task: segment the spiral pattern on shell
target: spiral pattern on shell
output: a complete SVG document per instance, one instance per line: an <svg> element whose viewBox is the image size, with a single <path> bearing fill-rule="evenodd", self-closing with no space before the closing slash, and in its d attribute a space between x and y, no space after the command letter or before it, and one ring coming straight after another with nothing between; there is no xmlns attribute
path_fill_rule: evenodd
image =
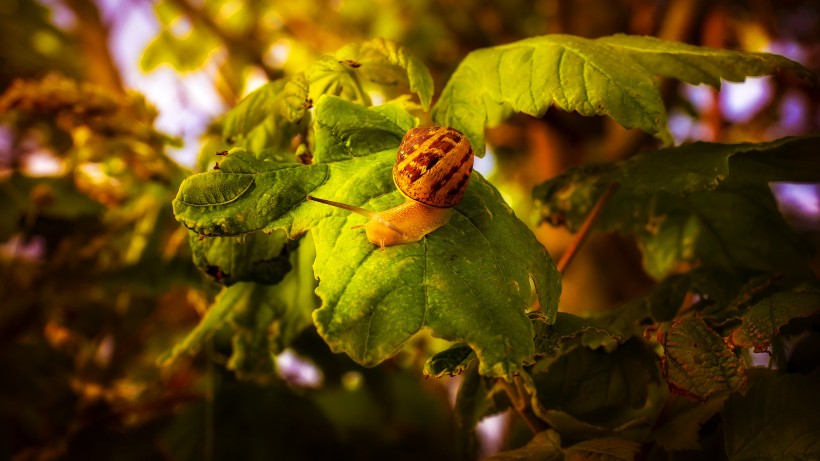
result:
<svg viewBox="0 0 820 461"><path fill-rule="evenodd" d="M460 131L447 127L434 126L414 128L406 133L399 147L393 173L394 182L401 192L411 199L437 208L450 208L456 206L461 200L466 190L473 167L473 151L467 138Z"/></svg>

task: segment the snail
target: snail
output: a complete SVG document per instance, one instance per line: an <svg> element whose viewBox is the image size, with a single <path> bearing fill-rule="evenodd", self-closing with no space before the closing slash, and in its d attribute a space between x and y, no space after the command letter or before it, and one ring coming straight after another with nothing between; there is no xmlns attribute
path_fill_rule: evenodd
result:
<svg viewBox="0 0 820 461"><path fill-rule="evenodd" d="M398 149L393 171L394 183L407 198L404 203L382 212L377 212L333 201L307 196L309 200L345 209L371 219L365 224L352 227L364 228L369 241L383 248L391 245L416 242L447 223L452 214L452 210L461 200L466 190L473 167L473 150L467 138L460 131L447 127L434 126L412 129L405 134Z"/></svg>

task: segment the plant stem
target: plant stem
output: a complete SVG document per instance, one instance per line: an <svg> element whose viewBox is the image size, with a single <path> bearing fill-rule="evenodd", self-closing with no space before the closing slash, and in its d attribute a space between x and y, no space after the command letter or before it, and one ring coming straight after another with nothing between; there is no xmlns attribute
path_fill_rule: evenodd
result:
<svg viewBox="0 0 820 461"><path fill-rule="evenodd" d="M454 412L456 427L456 445L459 456L456 458L466 460L477 459L477 441L475 431L475 426L479 418L476 412L477 406L476 402L477 396L481 391L481 377L478 372L478 360L473 360L464 372L462 381L458 391L454 408Z"/></svg>
<svg viewBox="0 0 820 461"><path fill-rule="evenodd" d="M515 410L524 421L532 432L536 434L544 430L548 427L537 417L528 404L528 396L517 376L514 380L515 385L502 379L499 380L502 384L507 395Z"/></svg>
<svg viewBox="0 0 820 461"><path fill-rule="evenodd" d="M109 31L108 26L103 21L96 3L89 0L67 0L65 3L78 20L77 35L83 50L82 54L85 59L84 66L88 81L104 87L108 90L119 95L126 94L119 71L108 48Z"/></svg>
<svg viewBox="0 0 820 461"><path fill-rule="evenodd" d="M563 254L556 266L559 272L564 275L568 267L583 244L586 240L591 230L592 226L600 214L604 206L618 188L617 183L611 183L600 197L587 217L576 235L574 240Z"/></svg>

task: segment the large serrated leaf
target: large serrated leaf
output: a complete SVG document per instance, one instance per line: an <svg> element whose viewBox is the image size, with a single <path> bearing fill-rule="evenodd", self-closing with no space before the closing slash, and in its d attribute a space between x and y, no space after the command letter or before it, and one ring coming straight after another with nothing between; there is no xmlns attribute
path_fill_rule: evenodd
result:
<svg viewBox="0 0 820 461"><path fill-rule="evenodd" d="M782 70L788 70L812 82L816 81L816 76L810 71L799 64L782 56L766 53L746 52L695 46L683 43L666 41L653 37L618 34L613 36L603 37L597 40L617 50L619 54L627 54L655 75L673 78L694 85L704 83L719 89L721 79L741 83L746 77L766 75Z"/></svg>
<svg viewBox="0 0 820 461"><path fill-rule="evenodd" d="M746 385L747 379L743 361L724 342L722 337L700 317L684 317L661 327L658 332L658 339L664 349L661 367L671 391L703 402L718 393L741 389Z"/></svg>
<svg viewBox="0 0 820 461"><path fill-rule="evenodd" d="M820 459L820 395L817 391L820 387L820 381L816 376L812 377L791 374L767 379L753 384L745 395L735 394L728 399L723 410L725 445L728 458L733 461L769 459L798 460Z"/></svg>
<svg viewBox="0 0 820 461"><path fill-rule="evenodd" d="M470 345L481 361L481 374L509 378L534 356L531 324L525 313L534 296L549 321L553 320L560 288L559 277L547 253L524 224L518 220L496 190L475 172L464 199L448 224L417 243L390 247L383 252L366 240L363 231L349 228L364 218L304 199L308 194L381 211L405 200L393 183L391 172L400 138L412 126L413 118L395 107L368 109L327 95L316 104L316 149L313 165L289 164L260 159L236 149L220 163L220 169L190 177L183 183L174 205L177 219L196 232L207 235L235 235L283 228L292 238L311 230L316 244L315 274L321 281L317 291L324 304L313 316L320 333L335 351L345 352L362 364L373 366L395 353L412 335L427 327L436 336ZM241 174L253 178L253 184L239 198L204 206L199 202L209 188L219 188L223 178ZM535 297L531 291L531 280L536 288ZM192 205L190 195L198 198Z"/></svg>
<svg viewBox="0 0 820 461"><path fill-rule="evenodd" d="M667 127L667 115L654 76L668 76L693 84L703 83L718 86L721 78L740 82L744 77L769 74L785 67L809 78L813 75L797 63L776 55L712 49L662 41L656 38L618 35L593 39L564 35L547 35L471 52L462 62L449 80L433 110L433 118L439 123L459 129L467 135L479 155L484 151L484 126L500 124L515 111L539 117L551 106L585 115L608 115L627 128L638 128L659 138L669 145L672 140Z"/></svg>

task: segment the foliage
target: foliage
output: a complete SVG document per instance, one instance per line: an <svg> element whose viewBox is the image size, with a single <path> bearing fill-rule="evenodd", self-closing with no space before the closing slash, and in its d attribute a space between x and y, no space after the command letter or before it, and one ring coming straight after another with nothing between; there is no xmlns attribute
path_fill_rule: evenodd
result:
<svg viewBox="0 0 820 461"><path fill-rule="evenodd" d="M256 2L233 14L229 2L170 0L153 5L162 27L141 58L145 71L167 63L186 73L216 62L230 110L211 123L193 172L178 166L168 154L179 142L154 128L157 113L141 96L112 88L112 78L78 82L76 68L60 59L46 69L63 71L15 81L3 73L0 119L13 147L0 178L0 197L5 205L0 227L3 311L0 315L0 363L15 376L2 384L0 454L15 459L92 458L243 459L444 459L480 457L479 423L488 416L507 415L507 440L490 459L662 459L683 456L717 459L808 459L820 457L816 346L820 341L820 295L811 235L799 235L781 213L770 186L776 182L820 182L815 134L744 143L698 142L674 146L668 124L670 80L714 87L751 76L778 75L780 85L811 85L814 73L779 55L707 48L644 36L618 34L591 39L569 34L548 34L475 50L441 68L430 45L419 39L420 55L393 39L339 40L337 52L322 56L294 45L301 60L272 65L268 49L299 29L295 11L279 5L274 17ZM402 135L415 126L437 123L463 130L480 157L500 139L497 125L520 123L516 113L586 128L604 117L648 135L621 160L591 162L584 156L519 200L502 186L520 177L473 173L465 196L446 225L414 243L378 248L358 229L363 217L307 200L308 194L378 211L404 202L390 175ZM545 223L585 235L590 228L634 241L645 278L644 289L603 310L557 311L567 278L565 261L556 266L544 245L543 230L526 222L531 210ZM328 29L349 20L401 14L350 1L327 10ZM250 66L262 69L269 81L239 100L237 96ZM38 7L23 1L29 20L56 35ZM44 156L60 167L39 175L31 165ZM43 66L14 60L21 76ZM434 83L453 71L437 98ZM289 25L281 30L264 26L278 19ZM503 172L509 153L496 151Z"/></svg>
<svg viewBox="0 0 820 461"><path fill-rule="evenodd" d="M540 246L504 206L499 194L475 172L465 200L456 207L456 218L418 243L379 250L350 226L361 218L303 200L309 194L379 210L402 201L389 173L400 136L417 122L396 102L370 108L360 92L342 90L351 75L340 72L333 77L323 72L319 88L342 96L320 96L313 115L315 127L312 162L304 164L269 153L232 149L213 170L184 180L174 204L177 219L198 234L222 237L282 229L293 239L310 230L317 248L314 269L322 305L313 315L319 332L333 349L371 367L393 355L422 327L439 337L463 343L430 359L426 371L437 376L463 372L477 359L481 376L523 383L521 398L529 394L535 414L570 440L618 436L645 442L664 426L661 402L672 397L658 386L662 375L671 393L704 402L747 388L746 366L736 347L751 343L747 335L764 336L752 344L767 344L793 316L818 314L816 299L810 297L767 327L750 320L756 311L738 300L744 290L728 294L730 302L718 307L702 301L681 315L682 296L695 287L691 280L668 294L678 297L664 316L633 307L620 314L620 325L554 314L559 278ZM642 154L622 163L573 170L535 189L543 217L575 228L605 188L617 182L620 188L597 224L605 229L638 232L648 272L661 279L685 264L725 271L806 275L805 245L781 219L766 185L772 181L817 179L811 147L817 140L809 137L746 145L694 144ZM550 104L587 115L607 114L628 127L637 126L668 141L663 103L652 75L676 76L690 82L718 85L721 77L736 80L786 67L808 75L801 66L777 56L702 49L645 38L618 36L593 41L563 36L547 36L473 53L456 72L435 107L432 118L465 130L480 150L484 124L502 122L514 109L541 116ZM787 284L764 285L755 296L769 291L765 306L778 313L795 301L781 295ZM276 82L246 99L301 103L303 98L288 98ZM232 134L247 119L264 122L242 102L227 118ZM643 315L649 315L658 340L647 344L632 335ZM752 226L772 245L763 248L755 241L726 244ZM529 279L534 282L539 313L527 319ZM304 94L313 94L317 79L309 78ZM385 46L382 41L366 43L362 48ZM544 457L540 447L525 456ZM657 347L663 356L657 362L651 347ZM713 294L699 291L705 301Z"/></svg>

